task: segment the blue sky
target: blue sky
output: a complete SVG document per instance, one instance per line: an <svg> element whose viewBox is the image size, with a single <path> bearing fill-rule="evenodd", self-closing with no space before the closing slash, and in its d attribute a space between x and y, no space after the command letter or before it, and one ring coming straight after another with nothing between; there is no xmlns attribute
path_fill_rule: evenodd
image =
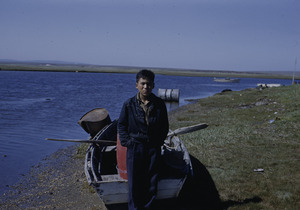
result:
<svg viewBox="0 0 300 210"><path fill-rule="evenodd" d="M260 70L294 70L296 56L300 61L300 1L296 0L25 0L0 0L0 59L33 60L52 60L104 65L200 69L215 70L255 71Z"/></svg>

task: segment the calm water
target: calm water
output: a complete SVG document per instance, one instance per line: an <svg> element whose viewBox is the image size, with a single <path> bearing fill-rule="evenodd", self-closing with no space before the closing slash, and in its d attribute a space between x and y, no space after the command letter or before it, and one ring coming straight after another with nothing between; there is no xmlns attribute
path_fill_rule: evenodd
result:
<svg viewBox="0 0 300 210"><path fill-rule="evenodd" d="M7 190L9 185L15 184L23 175L29 172L31 166L35 165L48 155L73 143L62 142L46 141L44 138L88 139L89 135L76 123L87 111L99 107L106 108L110 114L111 120L117 118L123 102L128 98L136 94L135 81L135 74L77 73L49 72L0 71L0 175L0 194ZM202 98L209 96L228 88L234 90L240 90L255 87L257 83L278 83L290 85L291 81L287 80L261 79L242 78L240 83L217 83L213 82L213 78L203 77L190 77L168 76L156 75L156 86L153 92L156 93L158 88L172 89L180 89L180 106L188 103L184 99Z"/></svg>

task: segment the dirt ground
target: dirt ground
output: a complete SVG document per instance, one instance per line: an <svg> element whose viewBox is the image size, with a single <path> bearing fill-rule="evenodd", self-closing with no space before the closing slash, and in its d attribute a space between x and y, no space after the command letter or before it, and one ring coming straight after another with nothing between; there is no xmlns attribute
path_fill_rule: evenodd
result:
<svg viewBox="0 0 300 210"><path fill-rule="evenodd" d="M84 172L84 159L73 158L77 150L76 145L58 151L45 159L38 165L32 168L31 172L22 179L17 185L13 186L11 191L2 195L0 198L0 209L107 209L98 196L90 186L88 186Z"/></svg>

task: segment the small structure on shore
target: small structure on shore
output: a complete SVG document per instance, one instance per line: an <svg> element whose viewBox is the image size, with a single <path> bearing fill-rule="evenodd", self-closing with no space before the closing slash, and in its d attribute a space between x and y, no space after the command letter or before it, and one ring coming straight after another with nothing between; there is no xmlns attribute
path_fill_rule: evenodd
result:
<svg viewBox="0 0 300 210"><path fill-rule="evenodd" d="M282 86L280 85L282 84L265 84L259 83L258 82L257 87L262 88L278 87Z"/></svg>

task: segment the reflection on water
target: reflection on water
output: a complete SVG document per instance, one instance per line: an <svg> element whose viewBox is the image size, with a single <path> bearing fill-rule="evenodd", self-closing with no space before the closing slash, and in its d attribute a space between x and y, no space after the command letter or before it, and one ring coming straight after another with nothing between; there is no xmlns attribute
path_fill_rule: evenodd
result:
<svg viewBox="0 0 300 210"><path fill-rule="evenodd" d="M165 102L168 112L174 110L179 107L179 102Z"/></svg>

